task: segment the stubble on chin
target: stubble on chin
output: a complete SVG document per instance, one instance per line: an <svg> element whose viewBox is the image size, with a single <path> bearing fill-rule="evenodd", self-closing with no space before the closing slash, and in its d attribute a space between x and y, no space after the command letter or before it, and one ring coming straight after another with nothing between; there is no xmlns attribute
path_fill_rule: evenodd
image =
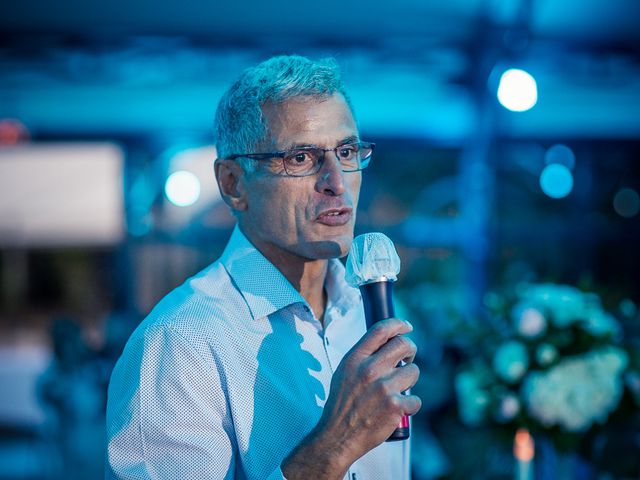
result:
<svg viewBox="0 0 640 480"><path fill-rule="evenodd" d="M327 259L342 258L348 254L353 238L353 233L341 235L333 238L327 238L314 242L313 249L316 252L317 258Z"/></svg>

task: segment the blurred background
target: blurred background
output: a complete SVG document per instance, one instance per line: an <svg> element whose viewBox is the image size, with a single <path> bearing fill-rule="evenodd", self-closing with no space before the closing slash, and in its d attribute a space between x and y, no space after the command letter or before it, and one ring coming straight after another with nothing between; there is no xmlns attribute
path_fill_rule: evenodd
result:
<svg viewBox="0 0 640 480"><path fill-rule="evenodd" d="M612 478L638 478L640 375L638 356L640 276L640 3L635 0L402 0L398 2L191 2L138 0L103 2L71 0L62 3L27 0L3 3L0 24L0 479L102 478L104 450L104 411L109 374L129 334L160 298L220 255L234 222L221 200L213 176L212 120L219 97L243 69L276 54L296 53L315 58L335 56L342 68L364 139L378 143L373 162L364 177L357 231L383 231L395 241L404 265L397 286L397 309L414 322L421 351L423 411L414 419L414 478ZM546 391L567 391L558 399L539 399L534 390L545 372L560 382ZM584 414L580 419L569 419L560 411Z"/></svg>

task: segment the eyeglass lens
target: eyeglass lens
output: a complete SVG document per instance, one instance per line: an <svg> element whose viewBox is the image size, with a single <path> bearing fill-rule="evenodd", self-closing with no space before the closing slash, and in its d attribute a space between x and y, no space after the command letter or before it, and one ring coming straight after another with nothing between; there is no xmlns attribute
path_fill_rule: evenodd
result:
<svg viewBox="0 0 640 480"><path fill-rule="evenodd" d="M286 173L292 176L302 176L314 174L320 169L325 157L326 153L333 151L342 166L343 171L347 172L352 171L356 171L366 167L372 149L356 144L348 144L327 150L319 148L310 148L298 149L287 152L283 157L283 162Z"/></svg>

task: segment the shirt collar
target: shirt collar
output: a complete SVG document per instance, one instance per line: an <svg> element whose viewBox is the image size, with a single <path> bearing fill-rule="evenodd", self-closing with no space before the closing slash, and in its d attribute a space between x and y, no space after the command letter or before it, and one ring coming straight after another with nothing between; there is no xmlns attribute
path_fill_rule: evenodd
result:
<svg viewBox="0 0 640 480"><path fill-rule="evenodd" d="M220 260L243 296L249 308L254 319L263 318L283 308L295 303L301 303L308 305L306 301L277 268L265 257L261 254L236 225ZM325 287L327 291L328 302L343 313L361 301L358 291L347 284L344 278L344 267L338 259L330 259Z"/></svg>
<svg viewBox="0 0 640 480"><path fill-rule="evenodd" d="M257 250L236 225L229 241L220 259L222 263L245 299L254 319L263 318L293 303L302 302L306 303L304 299L277 268Z"/></svg>

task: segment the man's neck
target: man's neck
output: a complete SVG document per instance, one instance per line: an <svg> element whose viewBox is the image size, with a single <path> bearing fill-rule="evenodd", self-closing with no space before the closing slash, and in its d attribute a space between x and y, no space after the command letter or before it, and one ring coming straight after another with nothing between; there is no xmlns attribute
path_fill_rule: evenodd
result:
<svg viewBox="0 0 640 480"><path fill-rule="evenodd" d="M307 302L313 311L316 318L322 322L327 299L324 287L326 277L328 270L328 259L306 259L289 252L272 248L268 245L264 245L253 240L245 234L254 245L285 277Z"/></svg>
<svg viewBox="0 0 640 480"><path fill-rule="evenodd" d="M328 270L328 260L324 259L320 260L303 260L298 258L297 262L288 261L284 262L273 259L265 255L281 272L308 303L317 319L322 322L327 299L324 287L326 277Z"/></svg>
<svg viewBox="0 0 640 480"><path fill-rule="evenodd" d="M307 261L303 269L303 274L300 278L299 287L292 283L299 291L302 297L306 300L313 311L316 318L322 322L327 300L326 292L324 288L325 281L328 269L328 260Z"/></svg>

